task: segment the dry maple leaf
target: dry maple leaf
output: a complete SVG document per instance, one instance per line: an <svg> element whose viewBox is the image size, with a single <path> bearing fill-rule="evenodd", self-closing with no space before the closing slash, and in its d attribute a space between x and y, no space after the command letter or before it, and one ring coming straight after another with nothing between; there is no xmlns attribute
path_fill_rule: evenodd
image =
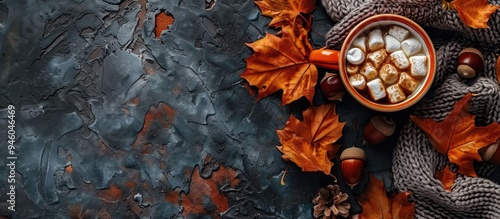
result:
<svg viewBox="0 0 500 219"><path fill-rule="evenodd" d="M488 4L487 0L455 0L450 2L457 11L459 16L464 23L466 25L475 29L480 28L488 28L487 23L492 13L496 12L496 11L500 6L496 6Z"/></svg>
<svg viewBox="0 0 500 219"><path fill-rule="evenodd" d="M333 164L329 158L328 153L335 154L339 146L334 144L342 135L342 130L346 122L338 122L339 117L335 111L335 104L324 104L317 107L309 107L303 114L303 121L301 121L291 115L283 130L277 130L278 136L282 145L277 147L281 152L293 162L303 169L301 171L321 171L330 176L330 171Z"/></svg>
<svg viewBox="0 0 500 219"><path fill-rule="evenodd" d="M370 178L366 187L365 188L363 193L356 197L357 200L362 207L362 213L359 218L365 218L398 219L409 219L414 218L414 210L415 204L409 202L408 197L411 194L408 192L403 192L398 194L393 197L389 198L386 193L386 190L383 181L378 179L370 174Z"/></svg>
<svg viewBox="0 0 500 219"><path fill-rule="evenodd" d="M436 172L435 177L442 182L443 188L444 188L449 191L453 185L456 178L457 178L457 174L451 170L449 165L447 165L443 170Z"/></svg>
<svg viewBox="0 0 500 219"><path fill-rule="evenodd" d="M333 164L328 158L326 149L322 147L314 146L307 140L302 137L294 135L292 138L280 141L282 145L276 147L293 162L297 164L305 172L310 172L321 171L326 174L330 176L330 171Z"/></svg>
<svg viewBox="0 0 500 219"><path fill-rule="evenodd" d="M316 67L308 61L308 54L312 51L312 47L308 41L307 31L298 25L284 26L280 37L268 33L264 38L247 45L255 51L253 55L246 59L247 66L241 77L245 78L252 86L256 86L259 89L257 99L259 100L279 90L283 90L282 105L290 103L304 96L311 102L315 91L314 88L317 82L318 74Z"/></svg>
<svg viewBox="0 0 500 219"><path fill-rule="evenodd" d="M448 116L441 122L437 122L431 119L423 119L413 116L410 117L415 123L426 135L431 143L438 152L447 156L450 162L458 165L458 173L468 176L477 177L473 165L474 160L481 161L482 159L478 151L480 149L495 143L500 136L500 124L494 123L487 126L476 127L474 119L476 117L468 111L469 107L469 102L473 95L469 93L454 105L454 108ZM450 189L453 183L447 182L452 178L453 182L456 177L450 177L451 172L448 168L444 171L449 171L438 175L446 189Z"/></svg>
<svg viewBox="0 0 500 219"><path fill-rule="evenodd" d="M269 26L274 27L279 27L287 25L291 23L296 23L302 25L302 21L308 21L300 14L310 14L315 8L315 0L260 0L254 2L258 5L264 16L272 17L271 23L270 21Z"/></svg>

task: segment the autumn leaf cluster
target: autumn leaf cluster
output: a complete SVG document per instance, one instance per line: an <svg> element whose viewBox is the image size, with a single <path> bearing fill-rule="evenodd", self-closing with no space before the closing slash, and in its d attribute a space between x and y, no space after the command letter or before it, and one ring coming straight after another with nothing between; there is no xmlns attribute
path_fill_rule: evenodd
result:
<svg viewBox="0 0 500 219"><path fill-rule="evenodd" d="M445 189L450 190L456 178L458 173L468 176L477 177L474 167L474 161L482 161L479 150L496 142L500 137L500 123L493 123L486 126L476 126L475 121L475 116L469 112L469 103L473 95L469 93L459 101L455 103L454 108L444 120L439 122L432 119L423 119L415 116L411 116L411 120L424 132L437 152L447 156L450 162L458 166L458 172L453 172L448 165L444 170L437 173L437 177L442 183Z"/></svg>
<svg viewBox="0 0 500 219"><path fill-rule="evenodd" d="M310 15L315 8L316 1L298 0L255 0L263 15L271 18L269 26L278 29L277 35L268 33L262 38L254 42L246 44L255 52L246 61L247 67L241 75L250 85L258 89L257 101L282 90L281 105L287 105L301 98L306 98L311 104L318 78L318 71L315 65L310 62L308 56L313 50L308 37L311 22ZM336 103L329 103L318 106L311 106L304 111L301 120L291 115L282 130L276 130L281 145L277 147L285 160L290 160L306 172L321 172L327 175L331 175L331 169L333 165L332 159L340 148L338 141L342 136L342 130L346 122L339 121L339 116L336 112ZM372 179L373 183L369 184L364 194L376 195L375 200L379 202L377 210L372 203L361 198L360 202L363 206L363 212L367 215L378 212L384 212L388 208L397 215L391 218L412 218L414 205L408 203L408 193L402 193L394 198L388 198L385 193L385 189ZM383 200L385 205L380 205ZM386 204L390 201L394 204Z"/></svg>
<svg viewBox="0 0 500 219"><path fill-rule="evenodd" d="M254 54L246 59L247 66L241 77L245 78L250 84L258 89L258 94L257 99L259 100L281 90L283 91L282 98L282 106L304 97L311 102L314 94L314 88L318 78L317 68L308 60L308 56L313 49L308 40L308 32L310 28L310 21L306 18L315 8L315 1L291 0L262 0L256 2L264 15L272 18L269 26L277 28L279 31L276 35L267 33L265 37L247 45L254 50Z"/></svg>
<svg viewBox="0 0 500 219"><path fill-rule="evenodd" d="M258 89L257 101L282 90L281 104L286 105L305 97L311 104L318 78L318 69L309 60L309 54L314 50L308 39L311 20L310 14L315 8L315 0L255 0L263 15L271 18L269 26L278 29L277 35L268 33L262 38L252 43L247 44L255 53L246 59L247 67L241 75L252 86ZM436 150L447 157L451 163L458 166L458 171L453 172L449 166L436 174L436 178L441 181L445 189L450 190L458 174L477 177L473 167L474 161L482 161L479 150L497 142L500 136L500 124L492 124L482 127L475 126L474 117L468 110L471 93L455 104L454 110L441 122L411 116L411 120L424 132ZM277 132L281 145L277 147L285 160L290 160L304 171L319 171L329 176L333 164L332 160L340 146L337 142L342 136L342 129L346 123L340 122L335 110L336 104L326 104L318 106L312 106L303 112L302 121L291 115L283 129ZM371 176L364 192L356 198L363 208L361 218L414 218L414 204L407 201L410 193L406 192L387 196L383 182ZM455 9L464 24L473 28L488 28L487 23L491 15L497 11L500 6L489 5L487 0L458 0L448 1L442 0L444 9ZM500 81L500 57L496 69Z"/></svg>
<svg viewBox="0 0 500 219"><path fill-rule="evenodd" d="M311 103L315 91L315 87L318 80L318 72L316 66L309 61L308 57L313 49L309 42L308 33L310 26L310 14L315 8L315 1L289 0L261 0L256 2L263 15L271 17L270 26L279 29L279 33L275 35L269 33L263 38L247 45L254 50L254 54L247 59L247 67L241 76L247 80L250 84L258 88L258 100L282 89L282 104L285 105L304 97ZM302 121L291 115L283 130L277 131L281 146L276 147L283 153L283 159L291 161L306 171L320 171L329 176L333 164L331 160L340 146L333 144L341 138L344 122L340 122L335 111L335 104L329 103L318 107L312 106L303 112Z"/></svg>

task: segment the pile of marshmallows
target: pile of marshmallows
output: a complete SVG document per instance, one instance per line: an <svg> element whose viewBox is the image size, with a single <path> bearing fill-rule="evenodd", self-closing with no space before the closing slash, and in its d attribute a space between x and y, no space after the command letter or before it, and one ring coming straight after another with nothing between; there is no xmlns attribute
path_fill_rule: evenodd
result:
<svg viewBox="0 0 500 219"><path fill-rule="evenodd" d="M368 31L368 37L362 36L355 39L346 54L347 64L347 72L349 75L349 81L352 86L373 101L395 103L401 102L414 92L427 73L427 57L422 47L421 42L406 29L402 27L393 25L386 28L380 27Z"/></svg>

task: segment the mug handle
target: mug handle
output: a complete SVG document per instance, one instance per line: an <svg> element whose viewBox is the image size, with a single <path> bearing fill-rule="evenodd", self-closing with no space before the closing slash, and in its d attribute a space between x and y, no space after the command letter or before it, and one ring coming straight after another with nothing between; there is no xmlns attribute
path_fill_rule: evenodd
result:
<svg viewBox="0 0 500 219"><path fill-rule="evenodd" d="M340 52L336 50L327 49L325 48L320 48L322 49L317 49L312 51L309 56L309 61L312 63L316 66L326 68L328 69L339 70L339 65L338 67L339 62L339 58Z"/></svg>

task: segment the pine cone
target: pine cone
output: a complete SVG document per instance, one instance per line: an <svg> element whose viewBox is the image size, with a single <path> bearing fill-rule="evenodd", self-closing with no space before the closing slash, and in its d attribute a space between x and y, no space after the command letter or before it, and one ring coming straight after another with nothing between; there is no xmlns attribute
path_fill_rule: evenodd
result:
<svg viewBox="0 0 500 219"><path fill-rule="evenodd" d="M313 214L315 218L331 219L335 219L339 217L339 216L344 217L348 217L349 215L350 203L345 202L348 198L347 194L341 191L338 185L329 185L325 187L320 189L319 190L317 196L312 200L315 205Z"/></svg>

